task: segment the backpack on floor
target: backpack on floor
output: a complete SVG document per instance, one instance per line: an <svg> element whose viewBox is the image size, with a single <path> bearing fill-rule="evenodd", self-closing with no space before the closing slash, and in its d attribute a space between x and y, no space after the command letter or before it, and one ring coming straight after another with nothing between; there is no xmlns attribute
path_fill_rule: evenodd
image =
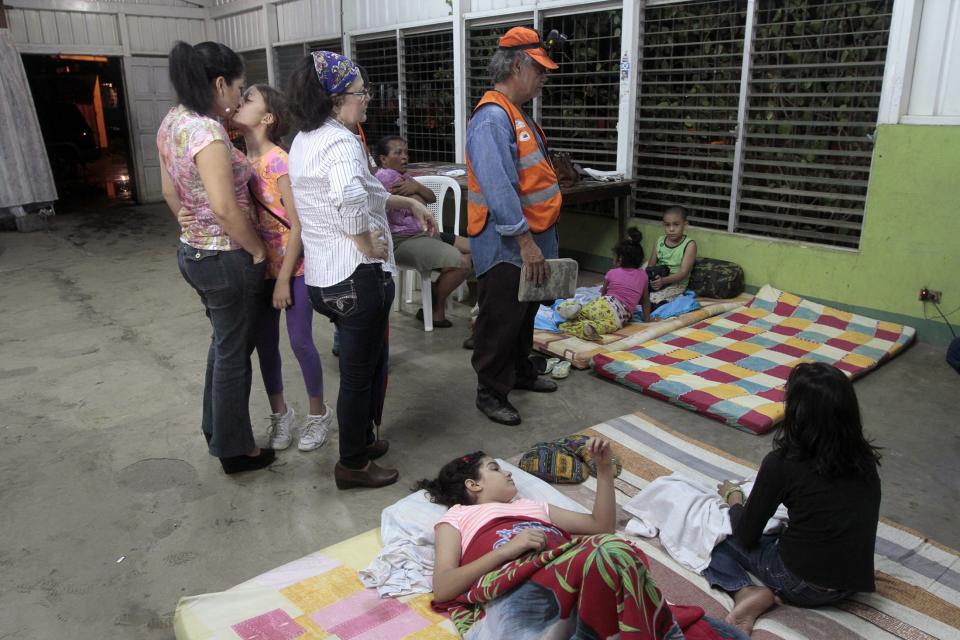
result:
<svg viewBox="0 0 960 640"><path fill-rule="evenodd" d="M744 273L742 268L735 263L727 261L709 258L697 258L689 279L687 288L695 292L699 297L724 299L733 298L744 292Z"/></svg>

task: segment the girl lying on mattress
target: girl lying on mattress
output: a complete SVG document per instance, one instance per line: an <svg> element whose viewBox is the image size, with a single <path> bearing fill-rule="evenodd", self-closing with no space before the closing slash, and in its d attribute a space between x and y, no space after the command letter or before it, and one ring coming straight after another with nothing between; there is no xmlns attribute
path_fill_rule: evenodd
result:
<svg viewBox="0 0 960 640"><path fill-rule="evenodd" d="M628 540L613 534L616 516L610 446L604 439L594 439L587 445L597 468L596 500L591 514L576 513L542 502L519 498L510 473L501 469L496 460L480 451L465 455L444 465L436 479L419 481L418 488L424 488L434 502L451 508L436 525L436 557L433 577L434 609L448 612L462 636L472 639L606 638L617 635L624 640L699 638L743 638L737 630L703 616L703 609L667 604L647 568L646 556Z"/></svg>
<svg viewBox="0 0 960 640"><path fill-rule="evenodd" d="M711 562L704 574L711 586L730 592L736 605L725 620L750 633L757 618L776 603L783 602L802 607L815 607L834 603L856 592L874 591L874 553L881 495L878 450L864 437L857 398L851 380L836 367L823 363L801 363L792 370L785 386L785 418L773 442L773 451L764 458L748 500L744 503L744 493L736 482L726 481L717 488L729 506L733 534L713 549ZM765 524L781 503L787 507L789 525L781 534L763 535ZM763 586L755 586L749 574L759 577Z"/></svg>

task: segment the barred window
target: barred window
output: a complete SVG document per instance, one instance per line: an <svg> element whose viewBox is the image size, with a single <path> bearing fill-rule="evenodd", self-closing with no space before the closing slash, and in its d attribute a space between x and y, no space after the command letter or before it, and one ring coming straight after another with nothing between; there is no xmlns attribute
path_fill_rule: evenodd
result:
<svg viewBox="0 0 960 640"><path fill-rule="evenodd" d="M758 234L857 248L865 205L893 0L862 0L846 2L808 0L802 4L761 2L757 14L744 144L743 170L736 229Z"/></svg>
<svg viewBox="0 0 960 640"><path fill-rule="evenodd" d="M388 135L400 135L400 98L397 42L394 36L371 40L359 40L354 42L354 61L364 67L367 73L372 91L371 101L367 110L367 120L363 125L368 144L372 146L381 138Z"/></svg>
<svg viewBox="0 0 960 640"><path fill-rule="evenodd" d="M493 88L487 70L489 62L497 49L499 38L511 28L518 26L524 26L532 28L532 21L468 26L466 36L467 59L466 64L466 79L468 94L465 116L469 119L473 109L488 89Z"/></svg>
<svg viewBox="0 0 960 640"><path fill-rule="evenodd" d="M642 15L642 52L637 121L635 214L656 220L671 203L689 206L693 223L708 227L853 248L859 245L892 9L893 0L826 0L758 1L752 32L748 33L746 0L704 0L645 8ZM740 86L745 45L751 46L747 86ZM742 103L743 119L737 115Z"/></svg>
<svg viewBox="0 0 960 640"><path fill-rule="evenodd" d="M619 111L619 62L621 47L621 11L617 9L548 17L542 20L542 33L546 34L555 29L568 36L568 41L564 53L552 56L559 65L558 70L552 71L542 93L541 106L541 124L553 149L569 152L573 160L581 165L604 170L614 169L616 165Z"/></svg>
<svg viewBox="0 0 960 640"><path fill-rule="evenodd" d="M444 31L404 36L401 72L403 76L403 114L411 161L416 162L436 161L441 162L455 162L453 37L452 31Z"/></svg>
<svg viewBox="0 0 960 640"><path fill-rule="evenodd" d="M268 73L266 50L245 51L242 55L244 61L246 86L251 86L255 84L264 84L268 83Z"/></svg>
<svg viewBox="0 0 960 640"><path fill-rule="evenodd" d="M338 40L331 40L327 41L297 44L275 47L275 57L277 69L277 88L284 91L291 75L304 56L315 50L326 50L342 54L342 42Z"/></svg>
<svg viewBox="0 0 960 640"><path fill-rule="evenodd" d="M713 0L675 5L647 7L644 12L636 122L635 173L638 179L634 192L636 216L659 220L664 209L682 203L689 208L691 222L703 227L726 228L731 194L734 154L747 4L745 0Z"/></svg>

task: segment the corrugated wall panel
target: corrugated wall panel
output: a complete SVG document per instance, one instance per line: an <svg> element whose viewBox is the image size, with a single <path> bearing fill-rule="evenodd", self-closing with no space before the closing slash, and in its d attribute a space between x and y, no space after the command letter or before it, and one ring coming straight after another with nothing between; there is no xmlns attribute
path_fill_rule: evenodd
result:
<svg viewBox="0 0 960 640"><path fill-rule="evenodd" d="M128 31L130 39L130 48L133 54L168 54L176 40L183 40L193 44L203 41L205 37L203 21L193 19L135 16L127 16Z"/></svg>
<svg viewBox="0 0 960 640"><path fill-rule="evenodd" d="M924 4L918 40L908 111L908 115L921 116L960 116L960 48L957 44L960 40L960 0L940 0Z"/></svg>
<svg viewBox="0 0 960 640"><path fill-rule="evenodd" d="M232 15L216 20L216 28L219 41L236 50L242 50L262 47L264 43L262 14L260 10Z"/></svg>
<svg viewBox="0 0 960 640"><path fill-rule="evenodd" d="M483 12L527 6L531 7L537 4L537 0L472 0L470 4L470 12Z"/></svg>
<svg viewBox="0 0 960 640"><path fill-rule="evenodd" d="M101 46L113 48L120 46L119 31L115 14L56 11L41 11L30 9L6 9L12 34L17 44L87 47Z"/></svg>
<svg viewBox="0 0 960 640"><path fill-rule="evenodd" d="M294 0L277 5L277 18L280 43L302 40L322 38L340 38L340 0Z"/></svg>
<svg viewBox="0 0 960 640"><path fill-rule="evenodd" d="M390 28L396 25L447 17L451 15L451 8L445 0L423 0L413 3L398 2L394 0L356 0L345 5L344 22L347 31L363 30L383 27Z"/></svg>

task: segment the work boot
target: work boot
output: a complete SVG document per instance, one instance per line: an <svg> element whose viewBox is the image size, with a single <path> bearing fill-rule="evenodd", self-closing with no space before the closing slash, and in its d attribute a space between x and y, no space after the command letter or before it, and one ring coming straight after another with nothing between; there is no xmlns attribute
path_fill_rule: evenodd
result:
<svg viewBox="0 0 960 640"><path fill-rule="evenodd" d="M491 420L498 423L506 425L517 425L521 423L521 418L517 409L505 398L486 388L479 387L477 392L476 403L477 408L482 412Z"/></svg>

